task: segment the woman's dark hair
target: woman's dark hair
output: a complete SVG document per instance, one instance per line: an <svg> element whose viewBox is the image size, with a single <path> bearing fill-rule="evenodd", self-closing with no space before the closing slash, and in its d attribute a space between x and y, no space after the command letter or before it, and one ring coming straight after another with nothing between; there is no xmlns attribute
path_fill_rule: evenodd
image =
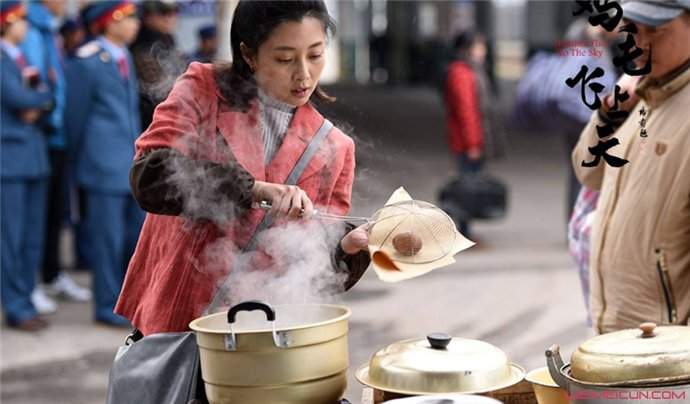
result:
<svg viewBox="0 0 690 404"><path fill-rule="evenodd" d="M467 30L459 33L455 38L453 44L453 49L456 55L461 55L462 58L467 58L469 54L470 49L476 42L484 40L484 36L480 33L472 30Z"/></svg>
<svg viewBox="0 0 690 404"><path fill-rule="evenodd" d="M249 109L251 100L257 96L257 87L251 68L244 59L240 47L241 42L256 54L261 44L265 42L276 27L285 22L292 21L299 22L305 17L311 17L316 18L322 22L327 35L335 33L335 24L328 13L325 3L321 0L263 1L240 0L234 12L231 29L232 64L220 64L215 67L215 73L216 81L222 95L232 108L244 111ZM335 99L327 95L318 85L314 92L316 99L332 103Z"/></svg>

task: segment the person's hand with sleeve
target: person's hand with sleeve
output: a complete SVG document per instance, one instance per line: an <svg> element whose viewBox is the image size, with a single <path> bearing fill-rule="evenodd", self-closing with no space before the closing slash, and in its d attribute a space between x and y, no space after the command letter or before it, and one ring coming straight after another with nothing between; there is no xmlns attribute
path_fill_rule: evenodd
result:
<svg viewBox="0 0 690 404"><path fill-rule="evenodd" d="M261 181L255 181L252 191L254 204L258 204L264 201L270 203L272 207L269 213L278 218L284 217L290 219L298 219L303 217L307 218L312 216L314 212L313 203L304 191L295 185L289 185L272 183Z"/></svg>

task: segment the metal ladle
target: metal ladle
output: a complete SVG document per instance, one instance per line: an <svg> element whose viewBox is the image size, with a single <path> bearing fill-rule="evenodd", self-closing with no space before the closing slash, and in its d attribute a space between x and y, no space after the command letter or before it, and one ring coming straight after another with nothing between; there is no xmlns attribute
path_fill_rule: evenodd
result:
<svg viewBox="0 0 690 404"><path fill-rule="evenodd" d="M319 211L315 209L311 217L327 220L339 221L356 222L365 222L369 224L373 223L371 219L372 218L354 216L340 215L332 214ZM272 204L267 201L261 201L259 204L259 208L264 210L268 210L272 209ZM301 214L304 214L304 209L301 209Z"/></svg>

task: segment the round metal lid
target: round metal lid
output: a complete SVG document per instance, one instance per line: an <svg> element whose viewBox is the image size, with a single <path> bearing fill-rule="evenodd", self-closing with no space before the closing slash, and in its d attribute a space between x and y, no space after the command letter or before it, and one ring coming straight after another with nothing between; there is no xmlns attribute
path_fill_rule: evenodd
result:
<svg viewBox="0 0 690 404"><path fill-rule="evenodd" d="M571 358L571 376L580 381L598 383L614 383L629 382L637 384L644 381L657 382L669 382L675 380L690 379L690 326L657 326L653 323L644 323L637 329L629 329L596 336L580 345Z"/></svg>
<svg viewBox="0 0 690 404"><path fill-rule="evenodd" d="M442 393L480 393L495 390L512 385L524 379L524 370L516 365L509 363L504 352L492 345L482 341L451 337L446 334L431 334L425 339L416 339L397 342L377 352L371 359L369 364L363 366L357 371L356 376L360 382L380 390L411 395Z"/></svg>

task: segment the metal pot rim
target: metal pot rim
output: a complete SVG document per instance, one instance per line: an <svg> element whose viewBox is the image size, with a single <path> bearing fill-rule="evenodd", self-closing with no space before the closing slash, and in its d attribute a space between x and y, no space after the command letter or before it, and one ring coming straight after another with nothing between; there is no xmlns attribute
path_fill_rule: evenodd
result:
<svg viewBox="0 0 690 404"><path fill-rule="evenodd" d="M633 381L625 381L608 383L590 382L586 382L575 378L571 375L570 368L571 366L569 362L559 369L560 373L567 378L569 382L574 383L582 387L618 387L622 388L629 387L633 388L646 387L662 387L688 384L690 387L690 376L681 376L661 378L644 379Z"/></svg>
<svg viewBox="0 0 690 404"><path fill-rule="evenodd" d="M432 391L415 391L395 388L393 387L377 385L370 380L369 375L369 363L365 364L359 367L355 373L355 376L358 381L363 384L376 389L388 392L407 395L451 394L457 393L466 394L481 394L503 389L515 385L524 379L525 375L525 369L514 363L510 362L508 364L511 370L511 379L502 385L493 386L487 389L467 391L444 392Z"/></svg>
<svg viewBox="0 0 690 404"><path fill-rule="evenodd" d="M546 371L548 374L548 370L549 371L547 366L543 366L543 367L536 368L531 370L527 372L525 376L525 380L532 384L533 384L549 388L559 388L558 384L554 381L553 384L548 384L534 379L533 376L536 372L542 371Z"/></svg>
<svg viewBox="0 0 690 404"><path fill-rule="evenodd" d="M647 379L632 381L624 381L607 383L589 382L582 381L575 378L570 374L570 363L564 363L560 354L560 347L557 345L553 345L545 352L548 369L555 383L562 389L569 390L573 386L584 388L635 388L681 386L688 385L690 388L690 379L687 375L663 378Z"/></svg>
<svg viewBox="0 0 690 404"><path fill-rule="evenodd" d="M342 315L324 321L289 327L276 327L276 331L293 331L314 328L328 325L340 322L349 318L352 312L347 306L331 304L286 304L273 306L275 308L290 306L294 307L299 306L321 307L345 310ZM200 323L212 317L225 316L226 312L220 312L201 317L194 320L189 324L190 329L196 332L201 332L209 334L220 334L222 335L230 333L230 330L224 330L199 326ZM258 334L271 333L271 328L266 329L244 330L235 333L237 334Z"/></svg>

